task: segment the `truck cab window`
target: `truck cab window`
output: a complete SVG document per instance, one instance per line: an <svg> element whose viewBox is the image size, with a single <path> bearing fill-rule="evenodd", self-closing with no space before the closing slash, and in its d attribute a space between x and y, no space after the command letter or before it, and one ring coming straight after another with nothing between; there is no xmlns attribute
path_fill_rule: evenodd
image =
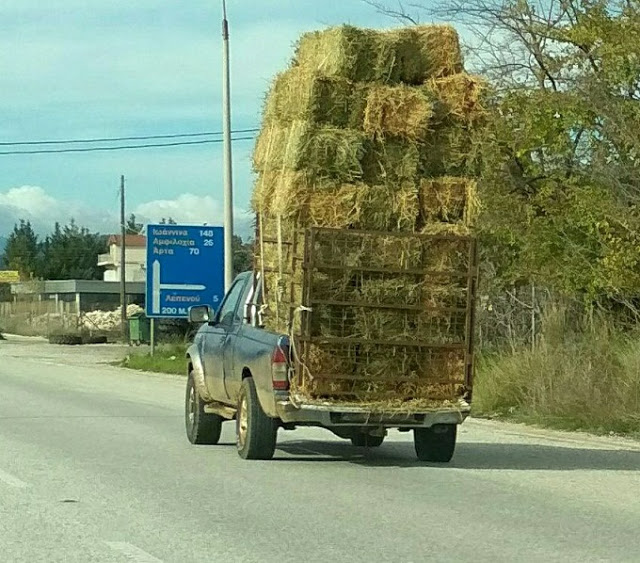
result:
<svg viewBox="0 0 640 563"><path fill-rule="evenodd" d="M242 295L245 283L245 280L238 280L232 287L220 310L218 317L219 324L231 324L240 319L242 312L238 310L238 304Z"/></svg>

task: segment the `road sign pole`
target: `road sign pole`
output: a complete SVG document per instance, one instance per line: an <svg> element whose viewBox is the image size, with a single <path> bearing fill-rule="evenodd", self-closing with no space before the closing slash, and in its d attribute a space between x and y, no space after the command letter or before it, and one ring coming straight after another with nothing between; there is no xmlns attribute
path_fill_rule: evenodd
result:
<svg viewBox="0 0 640 563"><path fill-rule="evenodd" d="M120 189L120 211L121 233L120 262L120 280L121 332L123 340L126 344L127 338L127 322L126 281L126 237L125 202L125 178L122 174Z"/></svg>
<svg viewBox="0 0 640 563"><path fill-rule="evenodd" d="M229 47L229 29L226 10L226 1L222 0L223 8L223 23L222 27L223 35L223 129L224 151L224 226L225 230L224 237L225 271L225 291L229 290L233 280L233 200L232 167L231 128L230 74Z"/></svg>
<svg viewBox="0 0 640 563"><path fill-rule="evenodd" d="M155 344L156 346L155 337L155 318L151 318L150 321L150 352L151 356L155 356Z"/></svg>

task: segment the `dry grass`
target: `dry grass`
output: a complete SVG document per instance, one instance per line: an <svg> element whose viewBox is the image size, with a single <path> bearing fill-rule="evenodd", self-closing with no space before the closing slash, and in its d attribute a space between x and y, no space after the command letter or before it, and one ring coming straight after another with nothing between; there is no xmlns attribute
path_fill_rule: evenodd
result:
<svg viewBox="0 0 640 563"><path fill-rule="evenodd" d="M637 336L623 335L602 323L593 330L577 334L564 331L554 331L554 335L544 339L534 352L530 348L483 358L479 363L474 396L474 409L477 414L510 416L525 421L566 429L599 432L640 433L640 347Z"/></svg>
<svg viewBox="0 0 640 563"><path fill-rule="evenodd" d="M397 137L415 141L422 139L427 135L431 118L433 114L433 107L429 98L423 90L410 87L405 85L395 86L375 85L370 88L364 118L364 131L372 137L382 139L389 137Z"/></svg>

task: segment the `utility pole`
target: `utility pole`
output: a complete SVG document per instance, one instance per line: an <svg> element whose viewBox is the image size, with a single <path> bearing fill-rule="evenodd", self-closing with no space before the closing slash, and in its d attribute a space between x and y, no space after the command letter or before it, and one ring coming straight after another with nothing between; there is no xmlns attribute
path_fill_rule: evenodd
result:
<svg viewBox="0 0 640 563"><path fill-rule="evenodd" d="M226 9L226 0L222 0L223 14L222 34L223 38L223 130L224 152L224 241L225 271L225 291L229 290L233 281L233 196L232 163L231 130L230 72L229 49L229 28Z"/></svg>
<svg viewBox="0 0 640 563"><path fill-rule="evenodd" d="M120 278L120 290L121 312L121 330L123 339L126 343L127 337L127 317L126 312L127 308L126 297L126 229L125 206L125 178L122 174L120 186L120 212L121 234Z"/></svg>

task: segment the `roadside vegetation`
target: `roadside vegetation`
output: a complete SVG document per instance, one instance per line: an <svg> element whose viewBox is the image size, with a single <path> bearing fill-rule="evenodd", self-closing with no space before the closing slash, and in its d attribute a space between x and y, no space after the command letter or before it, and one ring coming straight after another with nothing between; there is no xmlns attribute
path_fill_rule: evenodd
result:
<svg viewBox="0 0 640 563"><path fill-rule="evenodd" d="M169 344L162 344L158 346L153 356L148 352L139 352L133 351L124 358L118 365L131 369L142 371L186 375L185 353L188 345L184 343L171 343Z"/></svg>
<svg viewBox="0 0 640 563"><path fill-rule="evenodd" d="M512 351L489 352L479 356L473 407L475 415L503 418L566 430L580 430L599 434L612 433L640 437L640 335L635 331L623 331L601 318L590 328L577 332L564 330L563 324L556 319L546 334L542 334L534 347L519 346Z"/></svg>

